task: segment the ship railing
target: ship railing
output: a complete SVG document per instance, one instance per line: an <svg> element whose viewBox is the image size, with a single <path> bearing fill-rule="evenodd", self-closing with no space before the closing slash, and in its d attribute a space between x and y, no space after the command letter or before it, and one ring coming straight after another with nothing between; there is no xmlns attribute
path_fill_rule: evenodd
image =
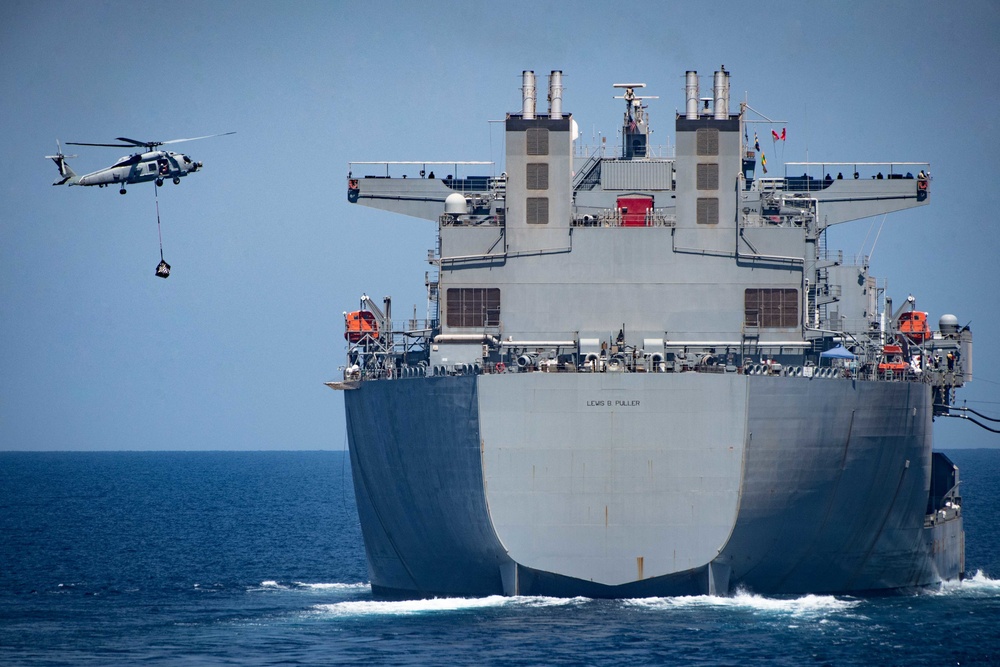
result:
<svg viewBox="0 0 1000 667"><path fill-rule="evenodd" d="M357 340L348 342L347 358L349 363L345 367L345 379L369 380L374 379L391 379L397 376L401 368L411 363L415 364L425 357L429 342L437 328L437 320L410 318L405 320L392 322L387 330L374 334L366 333ZM352 376L348 371L357 366Z"/></svg>
<svg viewBox="0 0 1000 667"><path fill-rule="evenodd" d="M870 259L870 255L862 252L858 252L852 259L853 265L858 266L862 266L866 267L869 266Z"/></svg>
<svg viewBox="0 0 1000 667"><path fill-rule="evenodd" d="M411 349L415 343L422 344L430 339L435 330L436 321L431 319L408 318L402 321L393 321L392 326L391 337L392 341L391 352L400 352Z"/></svg>
<svg viewBox="0 0 1000 667"><path fill-rule="evenodd" d="M439 222L441 226L503 226L505 223L505 215L500 213L487 215L455 215L446 213L439 216Z"/></svg>
<svg viewBox="0 0 1000 667"><path fill-rule="evenodd" d="M388 364L376 367L374 366L356 369L349 366L344 368L344 380L352 381L395 380L409 378L425 377L434 374L434 370L422 362L417 364L396 366Z"/></svg>
<svg viewBox="0 0 1000 667"><path fill-rule="evenodd" d="M424 377L433 374L432 368L423 363L412 365L404 365L390 371L390 375L383 379L404 379Z"/></svg>
<svg viewBox="0 0 1000 667"><path fill-rule="evenodd" d="M736 367L723 364L677 363L671 368L659 369L647 359L631 360L618 355L583 362L579 364L567 363L553 359L534 362L529 365L510 359L509 363L486 361L482 363L430 366L423 361L413 364L400 363L366 367L353 376L345 375L345 379L375 380L388 379L401 379L414 377L506 373L546 373L583 372L606 373L624 372L667 373L685 371L715 374L734 372L745 375L799 378L814 380L862 380L892 382L917 382L921 379L912 373L873 371L874 365L841 364L828 366L780 364L776 362L750 363L749 358L744 365Z"/></svg>
<svg viewBox="0 0 1000 667"><path fill-rule="evenodd" d="M639 223L634 222L634 217L630 216L619 209L606 209L597 213L574 216L571 221L571 226L578 227L675 227L677 218L675 213L666 213L664 209L649 209Z"/></svg>
<svg viewBox="0 0 1000 667"><path fill-rule="evenodd" d="M843 250L839 249L830 251L824 248L820 255L820 260L829 261L836 265L842 265L844 262ZM854 263L855 266L867 266L867 258L865 258L865 264Z"/></svg>
<svg viewBox="0 0 1000 667"><path fill-rule="evenodd" d="M790 182L797 185L797 189L815 190L825 188L832 180L907 179L917 179L922 174L929 179L929 162L893 162L785 162L785 179L786 185Z"/></svg>
<svg viewBox="0 0 1000 667"><path fill-rule="evenodd" d="M780 192L784 190L785 178L772 177L770 178L760 178L755 180L755 183L759 191L765 193L776 192Z"/></svg>
<svg viewBox="0 0 1000 667"><path fill-rule="evenodd" d="M507 177L505 173L495 175L495 162L473 161L420 162L416 161L380 161L376 162L349 162L349 187L357 187L357 179L378 179L420 181L437 181L448 189L465 194L478 195L501 200L505 198ZM489 166L490 175L477 175L465 174L469 165L478 165ZM366 165L374 165L376 173L354 174L355 169ZM434 165L442 165L435 174Z"/></svg>
<svg viewBox="0 0 1000 667"><path fill-rule="evenodd" d="M601 158L614 159L620 159L624 157L617 144L614 150L608 151L607 144L603 142L597 145L578 143L574 143L574 157L581 158L585 158L594 155L600 155ZM668 145L647 145L645 158L659 159L674 159L676 156L676 150L675 146L667 144ZM636 158L640 160L644 158Z"/></svg>
<svg viewBox="0 0 1000 667"><path fill-rule="evenodd" d="M468 172L470 166L479 167L489 166L491 172L495 172L495 162L489 161L356 161L348 163L349 169L349 178L359 178L353 174L356 168L363 166L369 169L376 167L377 174L366 174L362 178L434 178L444 180L461 181L467 179L485 179L506 180L506 176L458 176L463 172Z"/></svg>
<svg viewBox="0 0 1000 667"><path fill-rule="evenodd" d="M392 354L367 353L361 363L344 367L344 380L390 380L434 376L520 372L632 372L665 373L687 371L702 373L724 373L733 372L750 376L775 376L816 380L861 380L883 382L931 382L930 373L916 373L909 369L880 370L877 363L855 361L816 366L812 364L798 365L777 363L771 360L758 362L746 356L742 365L732 366L721 363L655 363L654 357L632 359L627 354L576 363L553 359L539 360L530 364L522 363L522 357L507 356L504 363L486 360L481 363L471 363L441 366L430 366L416 354L409 360L405 351L398 350ZM425 351L421 346L416 352Z"/></svg>
<svg viewBox="0 0 1000 667"><path fill-rule="evenodd" d="M794 227L799 228L808 227L813 216L807 215L788 215L780 214L776 215L742 214L742 225L744 228L757 227Z"/></svg>
<svg viewBox="0 0 1000 667"><path fill-rule="evenodd" d="M798 377L816 379L851 379L857 377L857 370L847 366L818 366L784 365L776 363L768 364L757 364L745 364L740 370L744 375L765 376Z"/></svg>
<svg viewBox="0 0 1000 667"><path fill-rule="evenodd" d="M719 364L697 364L694 368L695 371L701 373L722 374L726 372L726 366Z"/></svg>
<svg viewBox="0 0 1000 667"><path fill-rule="evenodd" d="M949 502L946 506L933 512L933 513L925 515L924 528L930 528L940 524L953 520L961 516L961 505Z"/></svg>
<svg viewBox="0 0 1000 667"><path fill-rule="evenodd" d="M774 192L818 192L830 187L835 181L846 180L915 180L923 182L925 186L930 179L928 162L790 162L785 164L785 176L755 179L756 188L763 193Z"/></svg>
<svg viewBox="0 0 1000 667"><path fill-rule="evenodd" d="M915 373L911 368L879 369L875 365L875 380L887 382L921 382L923 373Z"/></svg>
<svg viewBox="0 0 1000 667"><path fill-rule="evenodd" d="M860 340L866 338L871 331L871 327L873 322L866 318L850 318L842 316L835 318L828 316L821 318L820 329L844 332L849 338Z"/></svg>

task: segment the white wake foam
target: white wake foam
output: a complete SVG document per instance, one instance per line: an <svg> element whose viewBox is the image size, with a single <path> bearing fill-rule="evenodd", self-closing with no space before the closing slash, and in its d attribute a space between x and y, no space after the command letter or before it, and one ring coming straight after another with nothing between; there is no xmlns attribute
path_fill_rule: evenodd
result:
<svg viewBox="0 0 1000 667"><path fill-rule="evenodd" d="M581 604L589 599L582 598L531 597L527 596L513 597L496 595L482 598L438 598L419 600L395 601L364 600L315 605L313 608L316 612L333 616L395 615L402 616L432 613L444 613L467 610L511 607L526 608L539 608Z"/></svg>
<svg viewBox="0 0 1000 667"><path fill-rule="evenodd" d="M968 595L976 597L991 597L1000 596L1000 580L990 578L981 568L972 576L960 581L943 582L937 594Z"/></svg>
<svg viewBox="0 0 1000 667"><path fill-rule="evenodd" d="M814 617L847 610L858 606L861 601L854 599L844 599L829 595L807 595L790 598L772 598L738 590L731 596L711 596L707 595L636 599L625 601L631 605L651 609L665 609L723 608L797 616Z"/></svg>
<svg viewBox="0 0 1000 667"><path fill-rule="evenodd" d="M260 583L259 586L251 588L250 591L333 591L349 593L354 592L365 592L370 591L370 584L366 583L344 583L340 582L326 583L293 582L289 583L284 583L273 580L265 580Z"/></svg>
<svg viewBox="0 0 1000 667"><path fill-rule="evenodd" d="M294 586L301 588L312 590L327 590L350 591L370 591L370 583L319 583L293 582Z"/></svg>

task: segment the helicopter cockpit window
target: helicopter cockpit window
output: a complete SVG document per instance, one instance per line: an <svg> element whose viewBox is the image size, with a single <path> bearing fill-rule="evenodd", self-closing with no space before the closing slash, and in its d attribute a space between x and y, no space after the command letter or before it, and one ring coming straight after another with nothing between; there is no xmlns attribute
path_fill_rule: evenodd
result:
<svg viewBox="0 0 1000 667"><path fill-rule="evenodd" d="M153 172L156 170L156 166L154 163L150 163L148 166L148 170L149 172Z"/></svg>

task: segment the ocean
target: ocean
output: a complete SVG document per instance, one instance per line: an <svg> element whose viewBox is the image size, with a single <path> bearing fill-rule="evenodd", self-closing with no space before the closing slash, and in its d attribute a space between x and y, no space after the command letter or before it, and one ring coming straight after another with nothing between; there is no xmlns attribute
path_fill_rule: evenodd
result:
<svg viewBox="0 0 1000 667"><path fill-rule="evenodd" d="M1000 450L953 450L946 452L961 468L967 548L965 582L916 593L867 597L816 595L766 598L743 590L729 597L702 596L611 601L525 597L386 602L372 599L347 458L344 452L172 452L34 453L0 452L0 665L699 665L872 665L951 665L1000 664Z"/></svg>

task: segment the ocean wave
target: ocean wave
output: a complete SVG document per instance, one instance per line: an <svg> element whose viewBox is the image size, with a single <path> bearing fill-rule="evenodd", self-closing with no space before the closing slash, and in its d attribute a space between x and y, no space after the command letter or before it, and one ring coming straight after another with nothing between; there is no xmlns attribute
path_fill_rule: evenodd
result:
<svg viewBox="0 0 1000 667"><path fill-rule="evenodd" d="M739 589L731 596L714 596L706 595L635 599L624 601L630 605L650 609L666 609L727 608L796 616L812 617L849 610L859 605L860 600L840 598L830 595L816 595L812 594L788 598L775 598L762 596Z"/></svg>
<svg viewBox="0 0 1000 667"><path fill-rule="evenodd" d="M577 605L590 600L586 598L560 598L536 596L518 596L512 597L496 595L480 598L435 598L419 600L393 601L366 600L314 605L313 610L318 613L334 616L369 616L373 615L404 616L431 613L444 613L469 610L497 608L538 608Z"/></svg>
<svg viewBox="0 0 1000 667"><path fill-rule="evenodd" d="M292 582L295 587L313 590L332 590L355 591L366 591L370 590L370 583L341 583L337 582L331 583L320 583Z"/></svg>
<svg viewBox="0 0 1000 667"><path fill-rule="evenodd" d="M225 584L220 583L208 584L194 583L193 586L194 589L200 591L220 591L226 588Z"/></svg>
<svg viewBox="0 0 1000 667"><path fill-rule="evenodd" d="M264 580L257 586L247 589L251 591L325 591L350 592L365 592L370 591L370 583L345 583L341 582L321 583L314 583L294 581L295 582L281 582L274 580Z"/></svg>

